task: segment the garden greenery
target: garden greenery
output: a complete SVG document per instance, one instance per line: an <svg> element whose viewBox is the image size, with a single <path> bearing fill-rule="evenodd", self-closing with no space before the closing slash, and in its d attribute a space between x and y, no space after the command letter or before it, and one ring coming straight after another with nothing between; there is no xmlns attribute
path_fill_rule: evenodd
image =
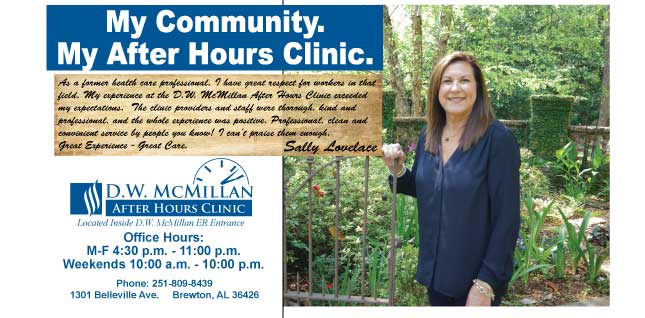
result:
<svg viewBox="0 0 645 318"><path fill-rule="evenodd" d="M578 152L573 142L569 142L563 147L555 151L555 156L556 160L554 164L559 177L563 180L563 193L568 196L576 200L581 200L586 194L591 194L592 188L596 188L598 194L604 197L609 196L609 156L604 154L601 149L597 144L592 153L592 157L590 167L584 167Z"/></svg>
<svg viewBox="0 0 645 318"><path fill-rule="evenodd" d="M334 238L339 237L339 266L338 289L340 294L359 295L364 288L366 297L388 298L388 260L390 249L391 192L387 183L388 171L381 159L369 160L369 181L367 223L363 223L364 201L365 158L345 158L340 163L340 211L338 229L335 225L336 177L335 164L328 167L312 178L311 187L307 185L289 201L285 203L286 212L287 268L289 274L299 273L302 279L308 271L308 196L311 191L312 207L312 243L313 292L333 294L336 288L334 284ZM596 146L589 164L590 170L583 169L573 145L569 143L557 151L555 162L548 162L521 148L522 163L520 169L521 189L524 206L520 231L514 254L514 271L509 285L513 294L515 280L526 284L533 275L541 275L547 279L561 279L571 273L584 273L590 286L594 286L601 274L601 265L608 255L608 249L592 246L585 235L592 213L586 210L578 228L569 220L570 216L562 211L557 191L570 194L575 183L584 188L582 199L583 204L590 194L601 194L604 190L608 199L608 173L609 157ZM415 281L418 252L418 214L416 200L400 194L397 198L396 223L397 250L395 278L395 304L420 306L428 304L425 288ZM308 166L304 157L285 157L285 174L287 194L291 194L307 177ZM561 188L553 187L540 168L549 164L554 165L564 181ZM367 232L365 265L366 273L365 286L360 286L363 227ZM316 169L332 159L328 157L315 157L312 168ZM406 146L408 166L413 163L414 144ZM313 304L324 305L345 305L340 303L326 301ZM584 204L578 208L584 210Z"/></svg>
<svg viewBox="0 0 645 318"><path fill-rule="evenodd" d="M549 179L545 175L539 168L543 164L540 159L535 157L530 150L521 147L520 152L521 159L520 172L520 178L521 192L532 197L544 198L548 196L550 185Z"/></svg>

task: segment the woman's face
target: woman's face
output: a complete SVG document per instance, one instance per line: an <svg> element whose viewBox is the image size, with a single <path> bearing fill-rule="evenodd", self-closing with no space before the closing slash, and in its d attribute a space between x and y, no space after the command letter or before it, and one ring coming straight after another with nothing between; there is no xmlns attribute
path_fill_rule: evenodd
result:
<svg viewBox="0 0 645 318"><path fill-rule="evenodd" d="M460 116L465 116L469 115L473 108L477 95L477 84L472 66L468 62L462 61L457 61L449 65L445 68L441 78L438 97L441 104L447 115Z"/></svg>

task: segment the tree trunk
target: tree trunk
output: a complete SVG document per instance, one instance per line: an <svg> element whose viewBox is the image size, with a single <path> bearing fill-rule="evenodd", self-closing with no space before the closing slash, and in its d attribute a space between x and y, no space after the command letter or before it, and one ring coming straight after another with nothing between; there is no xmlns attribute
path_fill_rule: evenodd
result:
<svg viewBox="0 0 645 318"><path fill-rule="evenodd" d="M610 99L609 94L610 84L609 80L610 72L610 44L609 15L606 22L604 38L604 64L602 78L602 95L600 103L598 125L601 126L609 126L610 104L609 106Z"/></svg>
<svg viewBox="0 0 645 318"><path fill-rule="evenodd" d="M413 58L412 79L413 83L412 98L412 117L418 117L422 116L422 81L423 61L422 30L421 6L417 6L414 7L412 19L413 23Z"/></svg>
<svg viewBox="0 0 645 318"><path fill-rule="evenodd" d="M396 114L400 117L404 117L409 116L408 104L404 86L403 78L400 72L398 55L395 35L393 31L389 11L387 5L383 5L383 12L384 34L385 51L386 50L388 54L387 59L387 64L389 72L389 84L395 92Z"/></svg>
<svg viewBox="0 0 645 318"><path fill-rule="evenodd" d="M453 7L448 5L444 6L440 6L438 10L439 10L439 26L438 35L436 38L436 51L437 53L436 58L433 64L439 59L447 54L447 48L451 30L452 29L453 11Z"/></svg>

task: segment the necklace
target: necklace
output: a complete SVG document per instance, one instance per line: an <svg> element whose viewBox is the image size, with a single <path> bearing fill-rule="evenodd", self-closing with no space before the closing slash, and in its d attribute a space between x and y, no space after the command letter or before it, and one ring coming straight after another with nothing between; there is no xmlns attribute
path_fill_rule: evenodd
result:
<svg viewBox="0 0 645 318"><path fill-rule="evenodd" d="M450 140L450 138L452 138L456 136L457 135L454 135L446 137L444 139L445 142L449 142Z"/></svg>
<svg viewBox="0 0 645 318"><path fill-rule="evenodd" d="M454 139L453 138L461 136L463 133L464 127L460 127L454 130L457 130L457 132L452 131L454 132L451 135L447 134L448 130L445 126L442 133L442 137L443 141L447 143Z"/></svg>
<svg viewBox="0 0 645 318"><path fill-rule="evenodd" d="M448 142L453 138L460 135L458 132L457 134L455 134L443 137L442 135L444 142Z"/></svg>

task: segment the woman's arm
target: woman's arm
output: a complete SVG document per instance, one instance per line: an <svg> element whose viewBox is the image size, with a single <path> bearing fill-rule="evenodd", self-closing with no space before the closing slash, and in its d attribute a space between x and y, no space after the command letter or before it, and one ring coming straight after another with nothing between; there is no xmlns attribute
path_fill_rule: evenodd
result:
<svg viewBox="0 0 645 318"><path fill-rule="evenodd" d="M513 270L512 259L520 224L520 192L519 175L520 159L519 148L515 139L510 130L504 129L495 132L492 141L489 158L488 169L488 179L490 210L490 221L491 231L488 246L477 278L490 285L493 291L500 292L505 283L509 281Z"/></svg>
<svg viewBox="0 0 645 318"><path fill-rule="evenodd" d="M400 193L408 195L412 197L416 197L416 183L415 178L418 160L421 154L424 150L425 136L425 132L426 128L424 127L421 132L420 137L415 150L415 157L413 165L412 170L408 169L405 165L405 153L401 158L404 170L403 173L397 176L393 176L394 172L388 177L388 181L391 189L393 184L395 177L397 181L397 193ZM384 154L384 161L385 159L385 152ZM388 161L385 162L388 164Z"/></svg>

